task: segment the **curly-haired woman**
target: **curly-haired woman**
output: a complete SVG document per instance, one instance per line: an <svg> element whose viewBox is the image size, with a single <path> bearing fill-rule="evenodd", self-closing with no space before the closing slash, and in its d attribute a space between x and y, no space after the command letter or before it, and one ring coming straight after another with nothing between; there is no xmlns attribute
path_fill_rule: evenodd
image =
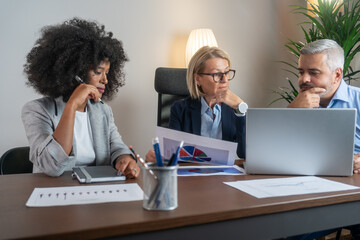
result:
<svg viewBox="0 0 360 240"><path fill-rule="evenodd" d="M30 160L33 164L33 172L43 172L51 176L59 176L65 171L71 170L75 166L102 165L111 165L130 178L139 176L140 170L129 149L124 143L115 125L111 108L100 100L109 100L124 83L123 67L127 59L121 42L113 37L111 32L106 32L104 26L94 22L75 18L58 25L48 26L42 29L41 35L28 55L24 70L28 78L27 84L45 97L28 102L22 109L22 119L30 146Z"/></svg>

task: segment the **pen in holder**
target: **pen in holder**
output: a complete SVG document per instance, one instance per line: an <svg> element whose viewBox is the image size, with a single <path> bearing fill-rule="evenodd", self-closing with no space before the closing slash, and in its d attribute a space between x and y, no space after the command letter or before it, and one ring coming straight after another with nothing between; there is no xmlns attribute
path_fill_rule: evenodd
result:
<svg viewBox="0 0 360 240"><path fill-rule="evenodd" d="M143 189L144 193L143 204L143 208L150 210L171 210L176 209L178 205L177 192L177 171L178 167L176 164L175 166L159 167L154 163L148 164L149 170L152 170L157 177L157 180L151 175L150 171L143 170Z"/></svg>

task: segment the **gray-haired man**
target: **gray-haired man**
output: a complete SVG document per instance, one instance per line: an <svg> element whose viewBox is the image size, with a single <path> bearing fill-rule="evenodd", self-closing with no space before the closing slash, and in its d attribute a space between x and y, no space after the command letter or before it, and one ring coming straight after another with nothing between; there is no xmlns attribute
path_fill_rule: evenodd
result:
<svg viewBox="0 0 360 240"><path fill-rule="evenodd" d="M295 99L290 103L288 107L293 108L357 108L354 154L354 173L360 173L360 89L346 84L343 79L344 53L343 49L334 41L329 39L321 39L308 44L299 52L301 53L298 64L299 76L299 93ZM290 239L314 239L329 234L337 229L311 233L289 238ZM354 239L360 239L360 225L349 226Z"/></svg>

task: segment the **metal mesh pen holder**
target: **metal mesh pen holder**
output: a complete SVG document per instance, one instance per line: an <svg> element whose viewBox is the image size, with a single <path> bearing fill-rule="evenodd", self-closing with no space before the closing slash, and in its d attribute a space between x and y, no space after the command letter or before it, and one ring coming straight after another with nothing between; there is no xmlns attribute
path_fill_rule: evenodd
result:
<svg viewBox="0 0 360 240"><path fill-rule="evenodd" d="M177 172L178 166L159 167L154 163L148 164L149 170L143 168L143 187L144 193L143 204L143 208L149 210L164 210L162 211L173 210L178 207L177 190Z"/></svg>

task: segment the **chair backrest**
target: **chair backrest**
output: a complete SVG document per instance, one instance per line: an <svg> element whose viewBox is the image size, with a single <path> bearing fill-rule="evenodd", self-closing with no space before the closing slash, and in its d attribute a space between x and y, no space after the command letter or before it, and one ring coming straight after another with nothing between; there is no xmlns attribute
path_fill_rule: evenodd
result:
<svg viewBox="0 0 360 240"><path fill-rule="evenodd" d="M29 158L29 152L30 148L28 147L17 147L11 149L7 151L1 156L0 161L0 175L11 174L28 173L32 173L33 165L30 161Z"/></svg>
<svg viewBox="0 0 360 240"><path fill-rule="evenodd" d="M185 98L190 95L186 83L186 68L168 68L160 67L156 69L155 76L155 89L158 93L158 105L157 126L168 127L169 123L170 112L171 106L174 101Z"/></svg>

